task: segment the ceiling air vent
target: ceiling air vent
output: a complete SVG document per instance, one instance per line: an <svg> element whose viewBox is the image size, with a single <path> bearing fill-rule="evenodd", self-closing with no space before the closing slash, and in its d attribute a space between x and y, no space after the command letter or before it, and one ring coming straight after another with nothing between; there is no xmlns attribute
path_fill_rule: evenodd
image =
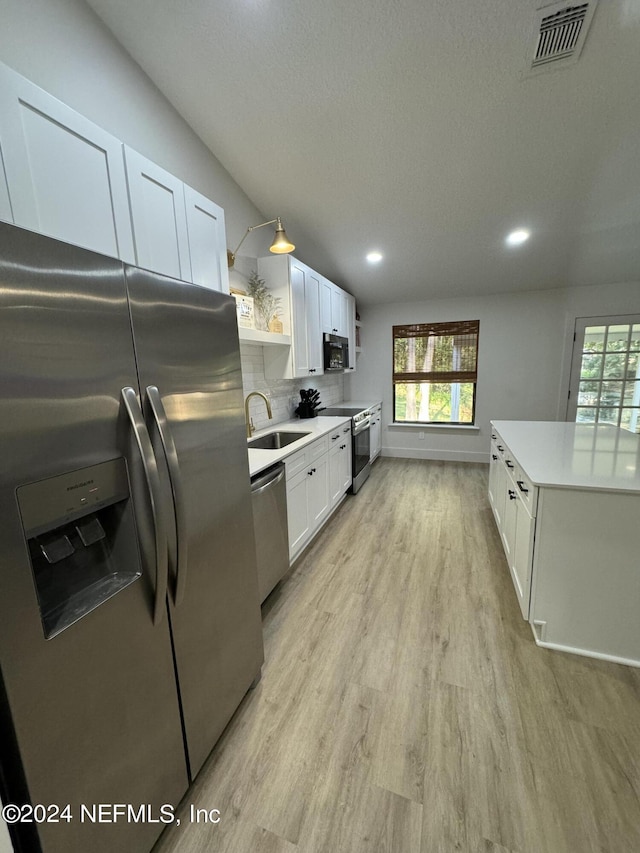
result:
<svg viewBox="0 0 640 853"><path fill-rule="evenodd" d="M548 67L558 67L571 64L577 60L584 43L598 0L588 0L588 2L569 4L565 1L538 9L536 13L536 39L533 59L530 67L532 71L542 70Z"/></svg>

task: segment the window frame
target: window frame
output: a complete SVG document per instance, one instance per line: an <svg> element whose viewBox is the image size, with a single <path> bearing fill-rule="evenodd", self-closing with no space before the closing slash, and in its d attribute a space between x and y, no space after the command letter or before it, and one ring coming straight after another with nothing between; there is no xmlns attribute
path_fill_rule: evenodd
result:
<svg viewBox="0 0 640 853"><path fill-rule="evenodd" d="M424 323L396 324L392 326L392 376L393 424L399 426L450 427L475 427L477 407L477 384L480 320L449 321ZM434 339L454 336L471 335L475 336L475 362L473 370L452 369L445 371L431 371L415 370L408 373L395 371L396 340L412 337L422 338L432 336ZM396 389L399 384L410 385L439 385L459 386L469 384L473 386L471 421L449 420L397 420L397 402ZM422 374L429 378L419 381L415 379L408 379L409 374L414 377ZM401 330L414 330L414 335L402 335ZM458 381L454 377L459 373L461 377ZM420 334L421 329L424 333Z"/></svg>
<svg viewBox="0 0 640 853"><path fill-rule="evenodd" d="M632 326L640 324L640 314L635 313L631 314L579 317L575 319L568 394L565 418L567 422L580 423L591 423L576 420L577 414L580 384L581 380L583 351L586 331L588 327L603 326L608 327L619 325L627 325ZM596 419L593 423L599 423L598 417L600 408L612 408L601 404L599 399L594 407L596 414ZM627 429L619 423L623 406L615 407L620 409L618 423L619 429ZM601 384L604 380L598 380Z"/></svg>

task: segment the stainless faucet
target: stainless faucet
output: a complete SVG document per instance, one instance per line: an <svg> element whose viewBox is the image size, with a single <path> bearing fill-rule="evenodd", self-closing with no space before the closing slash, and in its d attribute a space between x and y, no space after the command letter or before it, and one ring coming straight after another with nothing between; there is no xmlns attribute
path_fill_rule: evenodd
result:
<svg viewBox="0 0 640 853"><path fill-rule="evenodd" d="M268 418L272 420L272 411L270 402L267 396L263 393L259 391L252 391L246 396L245 403L245 416L247 437L250 438L255 430L253 422L249 414L249 401L252 396L258 396L265 400Z"/></svg>

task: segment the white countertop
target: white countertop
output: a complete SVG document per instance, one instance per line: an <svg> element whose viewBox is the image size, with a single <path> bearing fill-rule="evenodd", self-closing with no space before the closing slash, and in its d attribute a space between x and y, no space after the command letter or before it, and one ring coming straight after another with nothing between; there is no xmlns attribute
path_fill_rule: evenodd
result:
<svg viewBox="0 0 640 853"><path fill-rule="evenodd" d="M275 431L290 432L304 432L309 434L278 450L248 449L250 476L254 475L301 449L315 440L332 431L341 425L350 422L350 418L341 417L319 416L314 418L302 419L293 419L271 425L254 433L251 440Z"/></svg>
<svg viewBox="0 0 640 853"><path fill-rule="evenodd" d="M492 421L493 425L527 476L538 486L544 486L634 492L640 492L640 436L613 426L604 424L595 425L544 421Z"/></svg>

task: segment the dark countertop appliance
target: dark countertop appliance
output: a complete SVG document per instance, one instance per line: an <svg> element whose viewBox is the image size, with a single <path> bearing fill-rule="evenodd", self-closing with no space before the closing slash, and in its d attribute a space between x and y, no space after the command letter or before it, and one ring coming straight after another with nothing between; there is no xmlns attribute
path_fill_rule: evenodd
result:
<svg viewBox="0 0 640 853"><path fill-rule="evenodd" d="M347 338L336 335L325 333L323 340L324 364L324 372L342 372L349 368L349 342Z"/></svg>
<svg viewBox="0 0 640 853"><path fill-rule="evenodd" d="M352 480L351 493L356 494L369 476L370 472L370 420L371 414L369 409L361 409L338 406L324 409L320 414L328 416L351 417L352 453Z"/></svg>

